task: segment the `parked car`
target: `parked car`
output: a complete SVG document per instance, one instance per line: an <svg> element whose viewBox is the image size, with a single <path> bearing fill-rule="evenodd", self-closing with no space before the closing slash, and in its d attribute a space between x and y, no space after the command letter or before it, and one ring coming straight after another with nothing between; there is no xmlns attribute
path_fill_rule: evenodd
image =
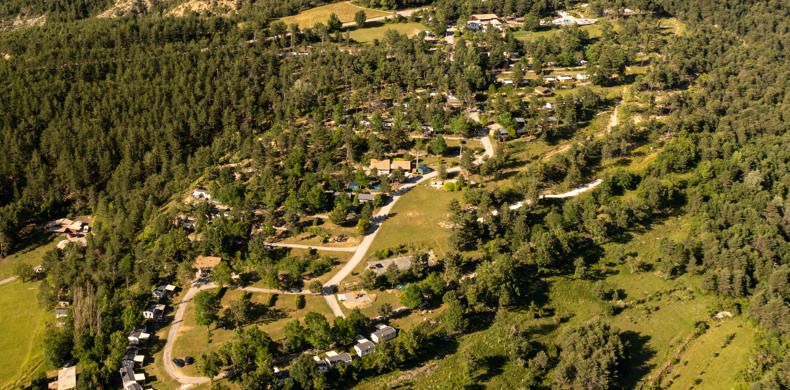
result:
<svg viewBox="0 0 790 390"><path fill-rule="evenodd" d="M194 363L194 359L192 357L188 356L186 357L185 357L184 361L186 365L190 365Z"/></svg>
<svg viewBox="0 0 790 390"><path fill-rule="evenodd" d="M185 364L184 360L176 358L175 358L172 360L175 365L180 368L185 366Z"/></svg>

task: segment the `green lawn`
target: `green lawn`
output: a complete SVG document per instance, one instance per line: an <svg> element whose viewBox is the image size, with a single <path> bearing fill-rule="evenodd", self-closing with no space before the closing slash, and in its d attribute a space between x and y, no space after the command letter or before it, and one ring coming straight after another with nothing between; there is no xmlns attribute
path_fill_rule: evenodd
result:
<svg viewBox="0 0 790 390"><path fill-rule="evenodd" d="M29 282L23 283L17 280L0 287L0 305L3 309L0 319L0 351L3 351L4 361L0 368L0 388L6 388L15 383L23 383L30 380L35 374L44 369L43 364L43 352L41 345L45 330L45 323L48 314L53 312L42 310L37 301L38 282L33 283Z"/></svg>
<svg viewBox="0 0 790 390"><path fill-rule="evenodd" d="M12 254L4 258L0 259L0 280L14 275L14 268L17 263L22 262L34 267L40 265L44 254L49 250L56 247L57 243L63 239L63 238L52 235L45 236L42 234L39 238L35 246L31 245Z"/></svg>
<svg viewBox="0 0 790 390"><path fill-rule="evenodd" d="M404 195L393 208L390 216L382 226L370 248L367 254L369 257L375 250L390 248L402 244L412 244L425 250L433 250L439 257L448 250L447 239L451 229L444 227L448 219L447 206L451 199L461 199L462 192L448 192L431 188L426 182L414 187Z"/></svg>
<svg viewBox="0 0 790 390"><path fill-rule="evenodd" d="M360 10L364 10L368 19L376 17L391 15L393 12L384 11L373 9L365 8L354 5L349 2L339 2L309 9L296 15L285 17L281 19L287 25L294 23L298 23L301 29L320 23L326 24L333 11L343 23L354 21L354 14Z"/></svg>
<svg viewBox="0 0 790 390"><path fill-rule="evenodd" d="M514 38L523 41L533 41L541 37L549 39L548 38L555 34L559 33L560 29L558 28L553 28L549 29L542 29L541 31L533 32L520 30L513 33ZM594 23L593 25L581 26L580 29L588 32L590 38L592 39L601 37L602 33L601 27Z"/></svg>
<svg viewBox="0 0 790 390"><path fill-rule="evenodd" d="M260 316L254 324L247 326L257 326L274 340L278 340L284 337L283 326L297 317L300 321L308 312L313 311L325 315L330 324L334 318L331 311L322 296L306 295L306 306L302 309L296 309L296 295L288 294L279 294L273 307L269 308L264 315ZM207 333L206 328L195 323L194 305L188 305L173 350L173 357L191 356L198 359L201 354L216 349L225 342L233 339L235 331L229 327L225 330L221 329L213 329L215 325L211 325L211 343L207 343ZM230 301L238 299L244 291L237 290L226 290L222 298L223 307L227 306ZM262 306L268 294L264 293L252 293L251 302L256 305ZM197 372L195 364L179 369L186 374L193 376L200 376Z"/></svg>
<svg viewBox="0 0 790 390"><path fill-rule="evenodd" d="M385 33L389 30L394 30L401 34L405 34L410 37L428 28L420 23L409 23L398 23L382 24L380 23L376 26L352 30L349 32L350 38L358 42L371 42L375 39L381 40L385 37Z"/></svg>

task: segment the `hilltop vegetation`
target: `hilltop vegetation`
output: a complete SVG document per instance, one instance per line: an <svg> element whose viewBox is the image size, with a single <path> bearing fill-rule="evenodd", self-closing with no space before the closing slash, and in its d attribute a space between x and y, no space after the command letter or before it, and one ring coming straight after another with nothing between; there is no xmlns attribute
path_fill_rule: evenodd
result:
<svg viewBox="0 0 790 390"><path fill-rule="evenodd" d="M95 216L85 245L45 251L22 263L43 266L35 277L40 304L47 314L61 299L74 302L64 327L47 326L44 338L36 331L45 321L37 309L27 314L37 326L4 332L28 341L4 352L30 356L22 373L1 372L3 381L31 379L27 374L79 360L81 388L113 388L130 331L142 321L140 312L160 279L188 288L196 255L221 256L224 260L211 277L221 288L203 292L188 311L177 352L201 355L190 373L210 377L224 369L235 373L218 385L246 389L280 386L271 373L273 362L304 352L350 347L375 313L407 328L394 342L380 345L374 355L322 376L307 357L292 361L293 385L304 388L400 386L422 388L660 388L704 386L762 389L789 387L790 372L790 214L787 117L790 112L787 3L743 0L724 7L714 0L592 1L587 8L568 1L574 12L594 13L602 19L594 28L534 26L560 9L546 1L437 1L402 24L344 28L337 14L308 26L285 17L324 3L313 1L239 1L235 13L161 16L175 4L166 2L138 14L110 20L92 18L112 6L111 1L13 1L0 4L0 17L48 14L45 25L0 34L0 150L0 255L5 257L23 249L38 222L84 212ZM274 317L276 306L234 291L221 300L228 286L239 284L298 290L338 266L334 257L270 247L271 242L325 244L367 234L374 214L407 179L403 170L370 169L371 161L384 159L429 164L440 180L456 179L458 184L434 190L425 185L405 195L365 258L412 255L409 270L388 269L382 276L359 267L349 280L382 298L375 305L329 322L321 297L289 299L284 317ZM447 26L474 13L526 16L523 26L452 33L452 44L443 44ZM457 140L490 131L497 144L493 157ZM203 328L217 324L219 306L241 331L216 330L216 340L202 344ZM257 323L246 304L272 307L273 330ZM541 196L574 189L595 179L602 184L577 196L551 199ZM361 6L386 9L423 5L414 1L359 1ZM9 298L32 299L20 280L3 287ZM546 77L584 74L589 80L555 84ZM189 195L198 185L214 195L202 202ZM392 315L393 303L419 314ZM550 86L551 96L536 96L535 86Z"/></svg>

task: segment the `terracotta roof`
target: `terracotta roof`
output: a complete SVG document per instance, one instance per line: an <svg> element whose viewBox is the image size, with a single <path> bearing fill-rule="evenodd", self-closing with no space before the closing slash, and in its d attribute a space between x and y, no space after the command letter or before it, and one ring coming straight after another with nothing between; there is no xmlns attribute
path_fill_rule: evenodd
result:
<svg viewBox="0 0 790 390"><path fill-rule="evenodd" d="M216 266L221 262L222 258L213 256L198 256L195 261L194 268L212 268Z"/></svg>

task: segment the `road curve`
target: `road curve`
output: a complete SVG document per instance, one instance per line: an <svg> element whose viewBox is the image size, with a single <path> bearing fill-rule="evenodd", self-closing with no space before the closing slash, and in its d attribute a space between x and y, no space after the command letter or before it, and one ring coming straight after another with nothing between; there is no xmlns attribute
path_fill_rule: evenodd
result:
<svg viewBox="0 0 790 390"><path fill-rule="evenodd" d="M193 377L182 374L175 366L172 361L173 357L172 355L173 345L177 337L179 328L182 321L187 305L199 291L207 289L216 288L216 284L212 282L208 282L204 279L198 279L192 283L189 289L180 302L176 304L177 308L169 330L163 354L164 366L165 372L172 378L182 384L200 384L210 382L209 378L205 377ZM310 290L304 290L300 292L294 292L271 289L252 287L239 287L235 286L231 288L252 292L263 293L290 294L310 294ZM220 374L215 379L221 378L224 374Z"/></svg>
<svg viewBox="0 0 790 390"><path fill-rule="evenodd" d="M411 183L406 183L397 190L390 194L390 200L372 218L370 230L359 245L354 248L336 248L322 249L322 247L310 247L320 250L345 250L349 249L355 251L351 259L331 278L325 283L323 287L333 287L346 278L363 259L379 231L382 224L397 201L410 189L418 184L437 176L438 172L434 171ZM208 283L204 280L195 280L181 301L177 305L176 311L168 333L163 355L165 372L172 378L182 384L202 384L210 381L205 377L192 377L181 374L176 368L173 363L172 349L188 303L200 290L218 287L213 283ZM334 294L325 294L324 298L336 317L345 317ZM285 294L312 294L307 290L295 293L263 288L247 287L240 288L234 287L246 291L255 292ZM486 136L479 138L484 146L486 155L492 157L494 152L490 139ZM448 173L461 171L459 167L447 169ZM269 244L277 246L299 245L297 244ZM293 247L308 247L310 246L289 246Z"/></svg>

